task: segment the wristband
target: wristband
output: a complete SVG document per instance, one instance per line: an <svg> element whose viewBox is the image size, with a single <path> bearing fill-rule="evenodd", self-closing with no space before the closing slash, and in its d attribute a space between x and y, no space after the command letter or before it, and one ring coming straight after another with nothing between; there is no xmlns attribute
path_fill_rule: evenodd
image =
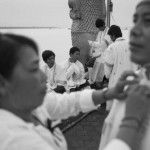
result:
<svg viewBox="0 0 150 150"><path fill-rule="evenodd" d="M133 117L125 117L122 121L122 125L121 123L120 127L128 127L136 129L140 127L140 123L139 120Z"/></svg>

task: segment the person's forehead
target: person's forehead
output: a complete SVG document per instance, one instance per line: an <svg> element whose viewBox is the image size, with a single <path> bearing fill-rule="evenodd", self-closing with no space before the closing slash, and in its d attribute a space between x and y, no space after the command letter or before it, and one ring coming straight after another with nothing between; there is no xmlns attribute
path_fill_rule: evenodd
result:
<svg viewBox="0 0 150 150"><path fill-rule="evenodd" d="M76 54L81 52L79 51L75 51Z"/></svg>
<svg viewBox="0 0 150 150"><path fill-rule="evenodd" d="M136 8L142 5L150 5L150 0L143 0L138 3Z"/></svg>
<svg viewBox="0 0 150 150"><path fill-rule="evenodd" d="M52 55L47 58L56 58L54 57L56 56Z"/></svg>
<svg viewBox="0 0 150 150"><path fill-rule="evenodd" d="M145 0L141 1L137 6L136 9L141 8L149 8L150 6L150 0Z"/></svg>
<svg viewBox="0 0 150 150"><path fill-rule="evenodd" d="M19 56L20 60L28 63L37 63L39 60L38 54L33 50L34 49L28 46L25 46L21 48L19 54Z"/></svg>
<svg viewBox="0 0 150 150"><path fill-rule="evenodd" d="M150 15L150 5L142 4L144 5L140 5L140 6L136 8L136 12L135 12L134 16L139 15Z"/></svg>

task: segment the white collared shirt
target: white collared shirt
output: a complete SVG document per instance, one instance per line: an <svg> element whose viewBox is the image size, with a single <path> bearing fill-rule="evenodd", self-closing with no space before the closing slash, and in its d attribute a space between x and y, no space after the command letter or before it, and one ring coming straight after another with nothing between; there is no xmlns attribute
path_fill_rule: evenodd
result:
<svg viewBox="0 0 150 150"><path fill-rule="evenodd" d="M65 87L67 83L66 78L65 71L63 67L59 64L55 63L53 67L52 68L48 68L50 67L46 64L42 67L42 71L46 74L47 78L47 84L48 90L52 90L56 88L58 86L56 85L61 85Z"/></svg>
<svg viewBox="0 0 150 150"><path fill-rule="evenodd" d="M67 146L66 141L61 131L57 128L56 127L53 133L53 134L46 128L44 126L40 125L35 126L33 123L28 123L23 120L19 117L8 111L1 109L0 110L0 150L67 150ZM93 110L97 108L94 104L92 100L92 90L85 90L81 93L82 92L78 92L69 94L58 94L54 92L51 92L46 95L43 105L35 110L33 114L37 116L41 121L44 124L47 118L53 119L51 120L68 118L70 116L74 116L78 114L82 111L87 112Z"/></svg>
<svg viewBox="0 0 150 150"><path fill-rule="evenodd" d="M115 39L117 40L113 43L106 49L104 61L104 68L105 76L109 79L109 83L108 87L113 87L116 83L120 77L123 72L127 70L131 70L136 71L137 69L137 65L134 64L130 59L130 54L128 42L123 38L122 37L117 39Z"/></svg>
<svg viewBox="0 0 150 150"><path fill-rule="evenodd" d="M77 86L81 86L80 85L85 83L86 82L85 77L85 72L83 64L79 61L78 60L74 63L72 63L68 60L65 62L63 62L63 65L66 71L67 84L68 88L73 88Z"/></svg>
<svg viewBox="0 0 150 150"><path fill-rule="evenodd" d="M106 145L111 141L116 138L117 135L119 131L119 128L121 124L123 118L125 114L125 109L126 103L127 102L123 101L114 100L113 104L108 116L107 117L104 122L104 127L102 132L100 145L99 150L103 150ZM149 150L150 144L149 145L150 137L150 119L149 121L149 127L146 132L142 133L144 134L142 143L141 148L142 146L141 150ZM148 85L146 86L150 87L150 82L146 76L145 73L145 68L141 68L138 74L141 79L140 84L144 85Z"/></svg>

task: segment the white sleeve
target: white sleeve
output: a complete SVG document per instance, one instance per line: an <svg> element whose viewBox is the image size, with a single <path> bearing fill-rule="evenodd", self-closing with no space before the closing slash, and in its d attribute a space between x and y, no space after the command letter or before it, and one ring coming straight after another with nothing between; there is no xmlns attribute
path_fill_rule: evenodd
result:
<svg viewBox="0 0 150 150"><path fill-rule="evenodd" d="M65 119L71 116L75 116L81 112L88 112L92 110L97 109L98 106L95 106L93 102L92 97L93 90L86 90L79 92L75 92L68 94L66 93L62 94L54 93L55 92L47 93L47 94L44 101L43 105L44 109L46 109L51 118L55 120L56 119Z"/></svg>
<svg viewBox="0 0 150 150"><path fill-rule="evenodd" d="M113 66L109 66L107 63L104 63L104 73L107 79L109 79L113 68Z"/></svg>
<svg viewBox="0 0 150 150"><path fill-rule="evenodd" d="M78 66L74 63L74 69L75 73L79 76L80 74L80 70Z"/></svg>
<svg viewBox="0 0 150 150"><path fill-rule="evenodd" d="M107 146L102 150L131 150L131 149L126 143L121 140L117 139L112 140L109 144L108 142Z"/></svg>
<svg viewBox="0 0 150 150"><path fill-rule="evenodd" d="M66 77L68 80L75 71L74 65L72 63L68 69L67 69L66 73Z"/></svg>

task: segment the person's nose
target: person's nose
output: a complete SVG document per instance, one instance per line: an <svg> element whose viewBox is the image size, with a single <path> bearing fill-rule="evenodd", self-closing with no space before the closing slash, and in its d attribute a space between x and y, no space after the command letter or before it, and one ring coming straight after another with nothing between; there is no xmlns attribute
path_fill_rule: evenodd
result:
<svg viewBox="0 0 150 150"><path fill-rule="evenodd" d="M131 30L130 33L130 37L137 37L141 35L142 31L142 25L139 20L136 24L135 22L135 24Z"/></svg>
<svg viewBox="0 0 150 150"><path fill-rule="evenodd" d="M47 79L47 77L45 73L41 70L40 71L41 77L41 81L46 83Z"/></svg>

